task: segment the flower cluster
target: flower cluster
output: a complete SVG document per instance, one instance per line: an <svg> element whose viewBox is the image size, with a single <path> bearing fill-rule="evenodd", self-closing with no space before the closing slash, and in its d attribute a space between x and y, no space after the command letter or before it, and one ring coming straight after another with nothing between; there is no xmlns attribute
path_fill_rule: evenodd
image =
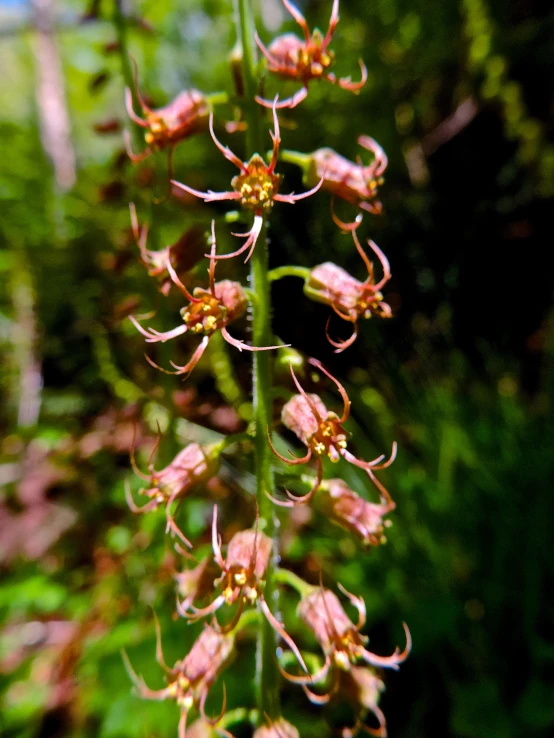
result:
<svg viewBox="0 0 554 738"><path fill-rule="evenodd" d="M134 163L161 149L172 150L179 141L208 131L218 151L239 170L226 191L198 190L170 177L173 196L201 198L206 203L235 202L250 229L233 235L245 240L231 253L217 253L215 218L211 222L211 238L203 256L172 245L158 251L147 249L148 226L140 226L134 205L131 205L132 232L150 277L158 281L158 289L166 296L172 289L183 297L179 325L163 330L142 323L145 318L129 317L148 345L175 341L191 334L200 340L186 363L170 361L172 369L161 368L147 356L149 363L164 373L189 377L216 334L236 349L255 353L252 422L241 432L208 446L195 436L159 471L153 461L161 438L159 436L147 461L147 473L138 468L132 443L131 467L146 483L139 493L146 501L139 506L126 486L127 502L135 513L147 513L163 507L168 532L191 550L193 546L175 521L176 508L194 492L215 493L229 466L222 462L222 453L234 453L242 468L256 470L255 524L221 526L226 504L221 496L213 506L210 549L197 548L192 553L175 543L190 567L176 572L171 564L176 586L177 613L190 625L203 621L203 628L183 659L166 666L161 647L161 634L157 623L157 659L168 677L164 689L151 690L126 660L129 672L141 697L154 700L174 700L180 710L179 738L221 735L232 738L228 728L236 719L255 723L254 738L298 738L298 730L280 714L275 687L280 671L289 682L300 685L312 703L322 705L337 696L354 709L354 726L343 729L344 738L361 730L385 738L386 720L378 705L383 688L382 669L397 669L411 651L411 637L406 625L406 646L382 657L367 648L364 600L338 587L358 613L357 624L348 615L333 589L308 583L282 565L273 503L284 509L308 504L355 537L364 547L385 543L390 514L397 508L389 492L375 474L393 464L397 448L370 460L358 457L351 449L347 427L351 405L345 386L316 359L299 358L298 366L309 365L333 383L342 400L342 412L329 409L321 394L306 390L290 361L290 371L294 390L280 410L282 427L297 438L304 455L284 454L270 422L273 396L271 355L263 352L284 347L271 339L269 282L284 275L304 276L304 295L329 307L339 319L351 324L352 336L337 341L329 335L329 318L324 334L338 353L350 347L358 336L358 322L371 317L388 318L393 315L381 292L391 277L388 258L370 238L366 241L378 264L374 265L358 237L363 215L344 223L335 212L335 197L371 214L379 214L378 190L387 164L385 152L370 136L359 136L358 143L372 154L369 164L350 162L328 147L309 154L282 151L278 109L294 108L308 97L308 88L315 80L323 80L357 94L366 82L367 71L362 61L360 82L352 82L349 77L339 77L331 69L336 59L330 47L339 20L339 0L333 0L328 31L310 30L303 15L290 0L282 3L302 29L303 39L288 32L265 46L257 35L246 39L247 22L241 24L243 77L234 102L242 103L241 126L249 135L248 152L241 158L217 138L213 96L191 88L159 110L148 107L136 87L124 97L131 120L145 131L146 150L129 154ZM281 267L267 272L265 228L276 203L294 204L326 189L332 196L332 218L341 231L348 233L368 275L362 282L329 260L312 267ZM234 656L236 646L258 629L258 712L226 713L225 697L220 716L206 716L207 694ZM321 654L304 654L302 637L292 639L287 617L282 623L278 598L281 585L294 586L300 596L298 619L321 649ZM262 53L266 73L300 84L298 92L279 102L255 93L263 93L259 71L254 64L256 43ZM277 497L272 454L286 466L309 465L311 472L295 478L306 485L307 493ZM251 262L251 280L247 286L231 271L232 278L216 281L216 263L243 255ZM307 192L282 194L283 175L277 172L280 158L301 165ZM340 462L356 466L378 499L370 502L340 478ZM266 157L256 150L253 141L262 141L260 123L270 107L272 150ZM229 326L250 315L254 334L252 346L229 334ZM199 258L208 258L208 280L198 285L198 273L192 271ZM285 670L287 658L294 656L299 667L295 675ZM243 22L249 0L239 3ZM144 117L137 115L132 99L138 100ZM188 714L195 712L195 720L187 731Z"/></svg>

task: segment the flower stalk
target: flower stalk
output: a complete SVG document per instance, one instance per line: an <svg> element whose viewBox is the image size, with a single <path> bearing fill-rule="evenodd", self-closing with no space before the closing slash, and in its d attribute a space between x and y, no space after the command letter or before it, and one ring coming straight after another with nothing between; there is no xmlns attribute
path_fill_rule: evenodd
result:
<svg viewBox="0 0 554 738"><path fill-rule="evenodd" d="M271 423L271 358L267 352L257 352L253 357L253 400L255 435L255 454L256 492L259 514L259 528L272 540L275 535L274 508L266 493L272 493L273 480L271 453L266 441L267 431ZM262 109L255 101L258 85L253 9L251 0L238 0L238 34L241 40L242 52L242 67L245 95L243 106L244 117L247 127L246 134L247 158L262 151L263 133L261 122ZM251 304L252 318L252 337L254 345L268 345L271 340L271 302L268 272L267 231L267 219L264 219L258 247L253 252L250 269L250 286L257 299ZM258 710L261 717L267 715L270 719L279 718L278 688L280 679L275 659L276 641L275 632L267 620L263 618L260 623L257 658L256 679ZM274 561L272 557L266 572L265 598L270 605L274 603L275 593Z"/></svg>

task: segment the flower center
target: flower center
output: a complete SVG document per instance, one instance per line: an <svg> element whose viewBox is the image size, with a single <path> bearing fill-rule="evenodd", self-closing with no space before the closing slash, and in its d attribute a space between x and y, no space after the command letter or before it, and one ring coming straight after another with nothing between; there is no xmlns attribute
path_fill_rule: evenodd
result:
<svg viewBox="0 0 554 738"><path fill-rule="evenodd" d="M190 332L198 334L204 333L210 335L224 324L227 312L227 308L219 303L217 299L205 291L199 295L195 289L195 297L199 297L200 301L196 303L191 303L185 308L181 310L182 317Z"/></svg>
<svg viewBox="0 0 554 738"><path fill-rule="evenodd" d="M273 204L273 196L277 194L281 177L270 172L268 167L259 155L254 155L247 164L247 172L234 177L231 183L234 189L241 194L241 203L243 207L256 211L263 210L270 210Z"/></svg>
<svg viewBox="0 0 554 738"><path fill-rule="evenodd" d="M341 451L347 447L347 437L337 418L330 414L325 421L320 422L318 431L311 436L308 443L314 454L318 456L322 456L326 454L332 462L337 462L340 457Z"/></svg>

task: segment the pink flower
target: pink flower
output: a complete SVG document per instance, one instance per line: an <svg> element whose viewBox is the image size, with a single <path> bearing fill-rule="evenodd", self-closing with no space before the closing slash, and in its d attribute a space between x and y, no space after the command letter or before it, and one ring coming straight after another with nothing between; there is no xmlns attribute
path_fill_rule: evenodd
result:
<svg viewBox="0 0 554 738"><path fill-rule="evenodd" d="M181 310L183 324L167 332L160 332L152 328L144 329L132 315L130 319L138 330L146 337L147 343L164 342L188 333L202 336L201 342L193 354L192 358L182 367L171 362L176 371L168 371L158 366L150 359L146 357L150 364L167 374L188 374L193 370L205 351L212 335L219 330L226 341L240 351L244 350L253 351L276 349L280 346L254 347L232 337L227 330L227 325L243 315L246 311L248 301L243 288L240 283L228 280L215 283L215 262L216 258L215 221L212 221L212 250L210 255L209 290L198 287L191 294L178 277L169 258L166 262L166 268L172 280L190 304Z"/></svg>
<svg viewBox="0 0 554 738"><path fill-rule="evenodd" d="M340 589L358 611L358 621L355 626L344 610L337 596L330 590L321 587L315 588L301 599L298 608L299 616L314 635L325 655L324 665L316 674L305 676L294 676L280 670L288 680L301 685L310 700L316 704L324 704L330 700L333 695L341 689L355 706L372 710L378 717L381 731L384 724L384 718L377 707L377 703L382 684L370 667L398 669L399 665L407 658L411 649L411 635L405 623L406 645L402 652L397 647L391 656L379 656L365 648L368 638L360 632L366 621L366 610L363 600L349 593L339 585ZM330 690L323 694L314 693L307 685L325 680L330 672L332 677ZM387 735L380 731L377 735Z"/></svg>
<svg viewBox="0 0 554 738"><path fill-rule="evenodd" d="M129 506L134 513L143 513L156 509L160 505L165 505L168 529L178 536L190 548L191 544L176 525L171 513L171 508L174 501L185 498L194 488L207 481L217 473L219 466L219 454L207 447L203 447L196 443L192 443L182 449L168 466L158 471L154 468L153 458L159 444L159 437L152 450L148 464L149 474L145 474L137 467L134 455L134 450L131 451L131 463L136 474L151 485L148 489L141 489L140 493L151 500L141 507L135 505L128 483L126 487L126 495Z"/></svg>
<svg viewBox="0 0 554 738"><path fill-rule="evenodd" d="M261 609L267 620L292 649L303 668L307 670L299 651L294 642L270 611L263 594L266 573L272 551L272 540L256 528L236 532L227 546L227 557L223 557L221 549L221 540L217 530L217 506L214 506L212 533L212 543L215 561L220 568L222 573L220 577L214 581L214 586L222 591L207 607L199 609L189 603L190 615L180 609L180 613L191 620L195 620L213 614L223 606L238 603L238 608L231 622L224 627L225 632L236 627L245 605L253 605L259 602Z"/></svg>
<svg viewBox="0 0 554 738"><path fill-rule="evenodd" d="M125 102L128 114L132 121L145 130L145 140L148 146L141 154L134 154L130 147L129 135L126 135L127 152L133 163L138 163L148 157L155 151L175 146L179 142L193 135L205 131L208 123L209 104L204 94L195 89L186 90L181 93L171 102L162 108L152 109L145 103L139 91L136 78L137 70L135 64L135 93L140 104L144 118L137 115L133 108L133 98L130 88L125 88Z"/></svg>
<svg viewBox="0 0 554 738"><path fill-rule="evenodd" d="M391 499L389 493L376 478L373 471L387 467L393 462L396 455L396 443L394 443L390 459L383 463L383 454L370 462L359 459L347 450L348 434L342 427L348 418L351 404L343 385L335 378L316 359L310 359L310 363L321 371L335 383L343 400L343 412L341 417L328 409L318 395L306 393L298 381L291 363L290 368L293 380L300 394L294 395L283 407L281 418L283 424L296 435L301 442L308 448L307 454L300 458L287 458L278 453L269 438L269 442L275 455L288 465L307 464L314 456L317 464L317 474L312 490L302 497L294 497L287 492L290 501L281 502L271 498L276 503L287 507L308 502L319 489L323 475L322 458L326 456L333 462L337 462L341 457L365 471L387 501Z"/></svg>
<svg viewBox="0 0 554 738"><path fill-rule="evenodd" d="M302 82L302 88L290 98L279 103L278 108L293 108L307 97L309 81L323 79L357 94L367 82L367 70L362 60L359 62L362 74L361 80L354 84L349 77L337 79L334 73L328 71L335 61L335 53L328 48L339 20L339 0L334 0L328 29L325 37L317 28L311 33L304 17L295 5L289 0L283 0L283 4L300 26L304 35L304 40L289 32L274 39L267 49L256 34L256 41L268 64L268 71L285 79ZM271 107L273 102L256 97L257 102L267 107Z"/></svg>
<svg viewBox="0 0 554 738"><path fill-rule="evenodd" d="M363 544L376 546L387 541L383 530L392 524L389 520L383 521L383 517L397 507L394 502L383 497L380 504L368 502L348 487L346 483L339 478L323 481L314 499L315 506L327 517L359 538Z"/></svg>
<svg viewBox="0 0 554 738"><path fill-rule="evenodd" d="M281 139L277 114L277 98L274 99L273 108L274 131L270 134L273 141L273 150L270 163L266 164L260 154L254 154L248 162L242 162L229 148L222 145L215 136L213 125L213 113L210 113L209 126L213 141L224 157L233 163L240 170L240 174L234 177L230 183L234 190L228 192L198 191L184 184L172 180L172 184L190 194L203 199L207 202L226 200L240 201L242 207L254 213L254 221L251 230L244 234L232 234L247 238L245 243L234 253L214 257L218 259L231 258L248 251L245 261L250 260L262 228L264 215L268 213L276 202L295 203L314 194L321 186L321 182L316 184L312 189L299 195L292 194L283 195L278 192L282 176L275 173Z"/></svg>
<svg viewBox="0 0 554 738"><path fill-rule="evenodd" d="M380 291L390 278L390 269L388 261L383 253L373 241L368 239L368 243L380 261L383 271L383 277L376 283L373 265L363 250L354 229L352 235L356 247L368 271L368 277L364 282L360 282L339 266L329 262L319 265L312 269L304 285L304 293L311 299L329 305L340 318L353 324L353 333L349 339L337 342L330 338L328 332L329 320L326 332L328 340L336 349L335 353L339 353L351 345L357 339L357 322L359 318L368 318L374 315L381 318L391 317L392 313L389 305L383 301L383 297Z"/></svg>
<svg viewBox="0 0 554 738"><path fill-rule="evenodd" d="M377 200L378 189L384 182L383 175L388 163L387 157L381 146L369 136L361 135L358 139L358 144L372 153L373 159L368 165L364 165L359 157L357 162L349 161L331 148L321 148L309 155L297 155L298 162L304 169L304 180L307 186L322 179L322 189L372 214L381 214L383 205ZM336 217L333 210L334 221L344 230L354 230L361 221L361 215L351 223L344 223Z"/></svg>
<svg viewBox="0 0 554 738"><path fill-rule="evenodd" d="M174 699L180 709L181 715L178 732L180 738L185 738L188 714L193 707L198 708L203 719L215 725L225 712L225 697L221 715L214 720L207 717L205 711L205 704L209 690L219 674L230 661L234 646L234 635L223 633L207 625L194 643L188 655L181 661L176 662L173 668L168 667L164 660L160 640L159 627L157 627L157 659L167 675L168 685L164 689L152 690L146 685L142 677L138 677L132 668L126 656L125 661L129 674L140 696L146 699L159 700Z"/></svg>

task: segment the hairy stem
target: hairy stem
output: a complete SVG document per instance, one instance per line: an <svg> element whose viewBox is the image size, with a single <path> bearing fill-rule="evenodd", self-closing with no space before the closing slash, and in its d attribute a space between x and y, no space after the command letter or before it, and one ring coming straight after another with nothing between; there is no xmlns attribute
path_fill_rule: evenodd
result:
<svg viewBox="0 0 554 738"><path fill-rule="evenodd" d="M267 430L271 425L271 352L261 351L253 353L253 396L255 431L255 465L260 528L273 540L275 533L275 522L273 506L265 493L273 491L273 477L271 465L270 450L267 443ZM263 129L261 123L261 109L254 100L258 87L256 52L254 37L254 22L251 0L238 0L239 34L242 47L242 66L245 96L243 103L244 116L247 127L247 157L263 151ZM257 298L252 302L252 320L253 344L257 346L270 345L272 341L270 287L268 277L268 259L266 225L265 223L251 261L250 286ZM260 720L266 714L272 720L280 715L278 692L279 675L275 659L276 643L275 632L264 618L260 625L257 659L257 697ZM274 578L274 563L270 562L266 576L265 599L271 607L274 602L275 589Z"/></svg>

